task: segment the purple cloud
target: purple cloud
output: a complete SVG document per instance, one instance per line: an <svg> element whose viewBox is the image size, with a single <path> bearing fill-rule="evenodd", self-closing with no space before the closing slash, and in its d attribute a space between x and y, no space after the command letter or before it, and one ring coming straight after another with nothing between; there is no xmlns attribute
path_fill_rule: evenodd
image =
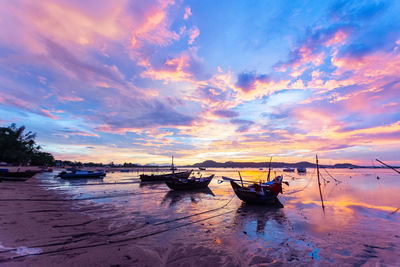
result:
<svg viewBox="0 0 400 267"><path fill-rule="evenodd" d="M255 86L255 82L257 81L266 82L270 81L270 78L266 75L260 74L262 75L258 75L254 73L246 73L244 72L239 74L237 79L236 86L240 88L245 92L248 92L253 90L256 89Z"/></svg>
<svg viewBox="0 0 400 267"><path fill-rule="evenodd" d="M218 116L221 117L226 118L230 118L239 116L239 113L235 111L222 109L220 109L213 112L213 113Z"/></svg>

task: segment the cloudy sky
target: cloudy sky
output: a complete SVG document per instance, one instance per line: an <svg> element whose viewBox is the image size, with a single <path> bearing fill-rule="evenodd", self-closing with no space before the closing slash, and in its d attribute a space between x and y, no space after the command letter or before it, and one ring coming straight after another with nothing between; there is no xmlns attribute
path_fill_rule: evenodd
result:
<svg viewBox="0 0 400 267"><path fill-rule="evenodd" d="M12 121L38 133L37 141L58 159L103 162L167 163L174 154L178 164L199 162L208 159L220 161L266 161L271 154L275 161L294 162L313 159L316 153L327 163L348 162L371 165L375 157L394 163L400 161L400 15L400 1L178 1L137 1L5 0L0 2L0 126L8 126Z"/></svg>

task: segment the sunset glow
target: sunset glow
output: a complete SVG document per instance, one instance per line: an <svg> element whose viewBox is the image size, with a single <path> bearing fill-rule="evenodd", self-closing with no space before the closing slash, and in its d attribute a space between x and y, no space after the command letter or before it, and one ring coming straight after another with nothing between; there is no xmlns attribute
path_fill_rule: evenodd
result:
<svg viewBox="0 0 400 267"><path fill-rule="evenodd" d="M371 165L376 157L388 163L400 163L400 22L398 18L400 3L395 1L325 1L306 5L301 1L282 2L278 1L79 1L17 0L0 2L0 122L3 127L15 122L38 134L37 140L44 150L53 154L56 159L115 163L166 164L174 154L177 164L190 164L206 160L227 161L267 161L271 155L274 161L297 162L314 160L316 152L325 164L348 163Z"/></svg>

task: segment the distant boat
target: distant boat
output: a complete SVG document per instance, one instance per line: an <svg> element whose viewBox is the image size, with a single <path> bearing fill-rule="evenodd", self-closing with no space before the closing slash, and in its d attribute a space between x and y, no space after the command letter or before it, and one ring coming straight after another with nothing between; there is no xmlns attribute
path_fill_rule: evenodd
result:
<svg viewBox="0 0 400 267"><path fill-rule="evenodd" d="M293 168L284 168L283 171L286 172L293 172L296 170Z"/></svg>
<svg viewBox="0 0 400 267"><path fill-rule="evenodd" d="M298 173L306 173L307 171L308 170L304 167L298 167L297 170Z"/></svg>
<svg viewBox="0 0 400 267"><path fill-rule="evenodd" d="M36 174L40 172L41 171L33 171L27 170L23 172L11 172L7 169L0 169L0 181L25 181L32 177Z"/></svg>
<svg viewBox="0 0 400 267"><path fill-rule="evenodd" d="M172 173L162 174L150 174L152 175L142 174L140 175L140 179L142 182L153 181L163 181L167 179L173 178L177 178L186 179L189 177L193 170L189 171L177 172L174 171L178 169L176 168L175 168L173 159L175 158L172 155L172 162L170 170L172 170Z"/></svg>
<svg viewBox="0 0 400 267"><path fill-rule="evenodd" d="M206 170L206 168L204 167L199 167L199 170Z"/></svg>
<svg viewBox="0 0 400 267"><path fill-rule="evenodd" d="M95 178L102 178L107 175L106 174L105 171L97 171L97 172L81 170L74 170L76 171L67 172L63 171L57 176L63 179L76 179Z"/></svg>
<svg viewBox="0 0 400 267"><path fill-rule="evenodd" d="M210 176L202 178L203 177L193 177L195 176L185 179L179 178L173 177L175 178L166 179L165 182L170 189L177 190L191 190L203 188L207 187L212 180L214 176L214 174Z"/></svg>
<svg viewBox="0 0 400 267"><path fill-rule="evenodd" d="M121 169L120 172L129 172L131 170L127 169Z"/></svg>
<svg viewBox="0 0 400 267"><path fill-rule="evenodd" d="M262 183L252 183L248 181L237 180L226 177L221 177L225 180L229 180L234 191L237 197L247 204L266 205L276 205L282 207L284 206L280 202L277 197L279 193L282 193L282 176L278 176L270 182ZM242 186L236 183L236 181L242 181ZM243 185L243 181L244 182L251 185L247 186Z"/></svg>
<svg viewBox="0 0 400 267"><path fill-rule="evenodd" d="M142 174L140 175L140 179L142 182L153 181L163 181L167 179L174 178L183 179L187 179L190 175L192 171L192 170L190 171L178 172L174 173L162 174L155 175L155 174L148 175L146 174Z"/></svg>

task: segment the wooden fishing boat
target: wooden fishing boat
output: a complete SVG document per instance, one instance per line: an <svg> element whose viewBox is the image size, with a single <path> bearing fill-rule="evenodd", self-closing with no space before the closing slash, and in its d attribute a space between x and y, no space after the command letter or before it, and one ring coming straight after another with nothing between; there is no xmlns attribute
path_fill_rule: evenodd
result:
<svg viewBox="0 0 400 267"><path fill-rule="evenodd" d="M140 175L140 179L142 182L153 181L164 181L164 180L172 178L187 179L190 175L192 171L185 171L183 172L176 172L164 174L152 174L148 175L146 174L142 174Z"/></svg>
<svg viewBox="0 0 400 267"><path fill-rule="evenodd" d="M245 186L242 180L242 186L235 182L239 180L237 180L226 177L223 177L224 180L229 180L234 191L237 197L247 204L266 205L281 205L277 197L279 193L282 193L282 176L278 176L270 182L262 183L251 183L246 181L246 183L251 185Z"/></svg>
<svg viewBox="0 0 400 267"><path fill-rule="evenodd" d="M59 174L58 176L63 179L77 179L96 178L102 178L107 175L106 174L104 171L95 171L97 172L92 171L74 170L76 171L66 172L64 171Z"/></svg>
<svg viewBox="0 0 400 267"><path fill-rule="evenodd" d="M9 169L1 169L0 172L0 180L5 181L25 181L32 177L36 174L40 172L41 171L33 171L29 170L22 172L16 171L18 172L11 172L7 170Z"/></svg>
<svg viewBox="0 0 400 267"><path fill-rule="evenodd" d="M308 170L304 167L298 167L297 170L298 173L306 173L307 171Z"/></svg>
<svg viewBox="0 0 400 267"><path fill-rule="evenodd" d="M293 172L296 170L293 168L284 168L283 171L286 172Z"/></svg>
<svg viewBox="0 0 400 267"><path fill-rule="evenodd" d="M177 172L174 171L178 169L174 166L174 158L172 155L172 162L170 170L172 171L172 173L162 174L153 174L149 175L145 174L141 174L140 177L141 182L156 181L163 181L167 179L173 178L186 179L189 177L193 170L189 171Z"/></svg>
<svg viewBox="0 0 400 267"><path fill-rule="evenodd" d="M166 179L165 182L170 189L177 190L192 190L207 187L214 177L214 174L208 177L193 177L195 176L186 179L184 178L174 178Z"/></svg>
<svg viewBox="0 0 400 267"><path fill-rule="evenodd" d="M199 167L199 170L206 170L206 168L204 167Z"/></svg>

